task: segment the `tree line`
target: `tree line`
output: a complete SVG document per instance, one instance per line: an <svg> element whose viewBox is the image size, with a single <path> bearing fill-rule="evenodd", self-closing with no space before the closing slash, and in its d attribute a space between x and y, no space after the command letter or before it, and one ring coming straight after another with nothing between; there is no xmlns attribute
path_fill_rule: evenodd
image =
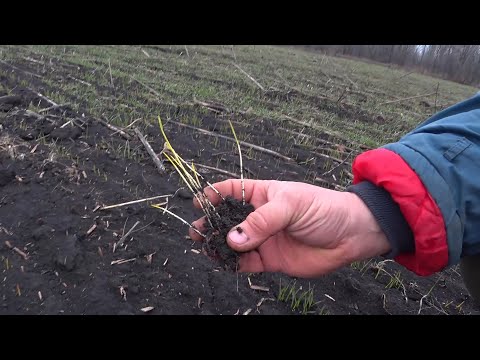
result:
<svg viewBox="0 0 480 360"><path fill-rule="evenodd" d="M461 83L476 86L480 85L480 45L303 45L301 46L314 50L319 50L329 55L340 56L348 56L368 59L387 64L396 64L398 66Z"/></svg>

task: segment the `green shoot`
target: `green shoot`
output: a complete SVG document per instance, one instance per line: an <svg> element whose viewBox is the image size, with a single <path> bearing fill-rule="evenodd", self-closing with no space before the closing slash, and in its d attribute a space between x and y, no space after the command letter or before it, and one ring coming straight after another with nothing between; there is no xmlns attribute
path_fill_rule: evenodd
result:
<svg viewBox="0 0 480 360"><path fill-rule="evenodd" d="M311 313L313 307L314 307L318 304L314 300L314 292L312 287L307 290L303 291L301 286L296 289L296 280L292 283L282 287L281 278L280 280L280 285L278 297L278 300L282 302L289 303L292 310L295 311L300 311L303 315Z"/></svg>
<svg viewBox="0 0 480 360"><path fill-rule="evenodd" d="M396 271L393 276L390 277L390 280L386 287L388 289L394 288L399 289L402 287L403 283L401 277L401 273L400 271Z"/></svg>
<svg viewBox="0 0 480 360"><path fill-rule="evenodd" d="M204 180L210 188L211 187L224 201L224 197L208 182L198 173L192 161L192 167L174 150L164 130L162 121L159 115L158 120L160 129L165 141L164 148L162 153L172 165L190 191L197 200L211 227L214 228L212 220L213 215L220 217L215 208L204 192L201 184L200 179Z"/></svg>
<svg viewBox="0 0 480 360"><path fill-rule="evenodd" d="M245 192L244 185L243 168L243 164L241 148L240 144L233 126L232 122L229 119L229 123L236 142L239 154L240 164L240 175L241 179L242 195L242 202L244 206L245 204Z"/></svg>

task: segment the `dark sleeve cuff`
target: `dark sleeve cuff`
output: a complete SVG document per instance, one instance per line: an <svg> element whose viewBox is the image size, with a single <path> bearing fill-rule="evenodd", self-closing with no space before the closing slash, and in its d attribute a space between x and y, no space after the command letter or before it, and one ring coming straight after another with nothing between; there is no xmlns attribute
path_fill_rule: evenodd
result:
<svg viewBox="0 0 480 360"><path fill-rule="evenodd" d="M364 181L348 187L347 191L354 193L361 198L370 210L381 228L385 234L391 246L391 251L383 256L390 259L395 257L400 254L407 253L413 253L415 250L415 245L413 233L401 212L399 205L393 201L392 197L386 190L367 181Z"/></svg>

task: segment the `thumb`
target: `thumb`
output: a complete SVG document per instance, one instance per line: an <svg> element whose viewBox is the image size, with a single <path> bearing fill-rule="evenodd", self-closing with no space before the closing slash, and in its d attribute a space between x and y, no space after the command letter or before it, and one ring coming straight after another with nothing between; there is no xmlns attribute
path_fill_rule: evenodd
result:
<svg viewBox="0 0 480 360"><path fill-rule="evenodd" d="M262 244L269 238L284 229L290 224L292 217L292 212L291 208L281 201L281 196L263 205L248 215L245 221L234 227L230 231L227 236L227 242L232 249L243 252L252 250L258 247Z"/></svg>

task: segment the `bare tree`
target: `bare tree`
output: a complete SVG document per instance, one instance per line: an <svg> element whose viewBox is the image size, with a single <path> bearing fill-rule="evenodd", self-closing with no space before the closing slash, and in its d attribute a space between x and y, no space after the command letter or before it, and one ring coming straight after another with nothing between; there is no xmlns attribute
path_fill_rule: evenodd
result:
<svg viewBox="0 0 480 360"><path fill-rule="evenodd" d="M408 69L419 71L451 80L467 84L476 85L480 84L480 45L404 45L310 45L302 46L308 49L317 51L321 51L327 54L337 56L350 56L362 58L367 58L372 60L389 64L395 64Z"/></svg>

